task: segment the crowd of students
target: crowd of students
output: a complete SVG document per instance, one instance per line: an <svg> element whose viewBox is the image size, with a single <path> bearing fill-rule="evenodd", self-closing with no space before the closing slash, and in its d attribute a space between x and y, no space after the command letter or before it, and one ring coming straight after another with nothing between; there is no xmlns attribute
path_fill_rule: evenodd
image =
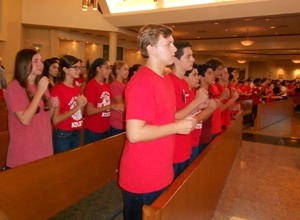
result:
<svg viewBox="0 0 300 220"><path fill-rule="evenodd" d="M158 24L152 24L143 26L138 35L138 44L142 55L146 60L145 65L135 64L130 69L124 61L117 61L112 65L103 58L96 59L87 71L80 59L70 55L65 55L60 58L47 59L43 62L40 54L32 49L24 49L18 52L15 62L14 80L6 87L5 98L9 113L9 127L10 141L8 149L6 168L12 168L45 157L79 147L82 128L84 132L84 145L126 131L127 139L120 162L119 175L119 184L123 190L125 219L142 219L142 205L152 203L166 188L188 166L223 129L229 126L237 100L253 99L253 115L259 103L287 96L291 92L297 93L297 86L291 88L283 81L281 86L276 82L272 82L268 79L255 79L252 84L251 80L234 79L235 68L227 67L221 60L213 58L202 64L195 64L192 47L189 42L174 42L171 27ZM280 86L280 91L275 93L276 86Z"/></svg>
<svg viewBox="0 0 300 220"><path fill-rule="evenodd" d="M127 77L129 72L127 64L122 61L117 61L111 66L108 61L102 58L97 59L92 63L88 72L80 59L70 55L65 55L59 58L50 58L43 61L41 56L35 49L22 49L16 55L13 81L9 83L4 93L5 100L7 105L8 113L10 142L9 142L6 165L3 169L9 169L45 157L79 147L81 143L87 144L119 133L125 131L125 118L124 113L125 109L124 92L126 85L124 81ZM114 75L112 84L107 82L111 72ZM81 131L84 131L84 140L81 140Z"/></svg>

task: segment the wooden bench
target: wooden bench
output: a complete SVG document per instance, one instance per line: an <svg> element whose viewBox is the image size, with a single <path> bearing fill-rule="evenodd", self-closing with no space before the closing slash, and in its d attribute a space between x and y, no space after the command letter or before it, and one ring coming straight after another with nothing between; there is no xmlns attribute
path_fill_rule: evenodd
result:
<svg viewBox="0 0 300 220"><path fill-rule="evenodd" d="M8 131L3 131L1 132L0 133L0 169L2 169L2 167L6 165L6 159L8 147L9 141L9 135Z"/></svg>
<svg viewBox="0 0 300 220"><path fill-rule="evenodd" d="M243 115L247 115L251 114L252 108L252 100L250 99L246 100L241 100L237 101L239 102L241 106L241 110L243 110Z"/></svg>
<svg viewBox="0 0 300 220"><path fill-rule="evenodd" d="M0 103L0 132L3 131L7 131L8 129L8 114L7 107L5 103Z"/></svg>
<svg viewBox="0 0 300 220"><path fill-rule="evenodd" d="M254 125L254 130L259 130L266 127L292 116L293 112L293 104L291 100L281 100L283 101L278 101L269 103L261 104L258 105L257 114Z"/></svg>
<svg viewBox="0 0 300 220"><path fill-rule="evenodd" d="M23 165L6 171L0 172L0 212L4 213L8 219L48 219L108 183L117 178L117 170L119 165L119 161L126 138L125 133L124 133L86 145L82 147Z"/></svg>
<svg viewBox="0 0 300 220"><path fill-rule="evenodd" d="M241 114L232 124L210 143L208 146L183 173L178 177L156 201L152 204L150 206L146 205L143 208L143 220L159 220L182 219L196 220L203 219L211 219L215 210L229 173L236 156L238 150L241 145L242 135L242 128L243 118Z"/></svg>

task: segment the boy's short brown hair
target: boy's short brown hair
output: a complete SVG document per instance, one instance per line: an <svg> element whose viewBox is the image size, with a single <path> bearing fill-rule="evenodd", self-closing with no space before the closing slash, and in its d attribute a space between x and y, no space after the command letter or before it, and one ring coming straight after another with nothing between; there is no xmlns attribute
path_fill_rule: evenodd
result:
<svg viewBox="0 0 300 220"><path fill-rule="evenodd" d="M137 37L138 45L142 55L145 58L149 58L149 55L147 50L147 46L150 45L154 46L157 42L160 35L161 35L165 38L170 36L173 32L173 29L170 27L166 25L160 24L149 24L144 26L140 29L140 30Z"/></svg>

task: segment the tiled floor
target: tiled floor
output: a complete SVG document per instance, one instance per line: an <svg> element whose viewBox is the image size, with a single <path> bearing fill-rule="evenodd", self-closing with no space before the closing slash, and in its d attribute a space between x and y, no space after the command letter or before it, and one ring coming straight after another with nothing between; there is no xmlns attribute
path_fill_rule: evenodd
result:
<svg viewBox="0 0 300 220"><path fill-rule="evenodd" d="M213 220L292 220L300 220L300 117L296 114L295 117L287 119L259 131L253 131L249 128L244 129L242 146L239 151L233 167L229 176L225 187L217 208L213 216Z"/></svg>

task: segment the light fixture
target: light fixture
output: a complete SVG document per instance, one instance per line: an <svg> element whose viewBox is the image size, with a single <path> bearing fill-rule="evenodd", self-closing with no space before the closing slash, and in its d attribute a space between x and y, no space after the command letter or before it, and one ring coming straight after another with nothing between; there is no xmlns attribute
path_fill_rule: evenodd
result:
<svg viewBox="0 0 300 220"><path fill-rule="evenodd" d="M247 36L246 40L243 40L239 42L244 46L249 46L253 44L255 42L251 40L249 40L249 30L247 27Z"/></svg>
<svg viewBox="0 0 300 220"><path fill-rule="evenodd" d="M97 10L98 8L98 0L83 0L82 3L82 9L83 11L87 11L88 7L91 6L93 7L93 10Z"/></svg>
<svg viewBox="0 0 300 220"><path fill-rule="evenodd" d="M238 59L237 62L241 64L246 63L246 60L244 59Z"/></svg>
<svg viewBox="0 0 300 220"><path fill-rule="evenodd" d="M299 52L297 49L297 55L299 58L293 59L292 60L293 63L298 64L300 63L300 61Z"/></svg>

